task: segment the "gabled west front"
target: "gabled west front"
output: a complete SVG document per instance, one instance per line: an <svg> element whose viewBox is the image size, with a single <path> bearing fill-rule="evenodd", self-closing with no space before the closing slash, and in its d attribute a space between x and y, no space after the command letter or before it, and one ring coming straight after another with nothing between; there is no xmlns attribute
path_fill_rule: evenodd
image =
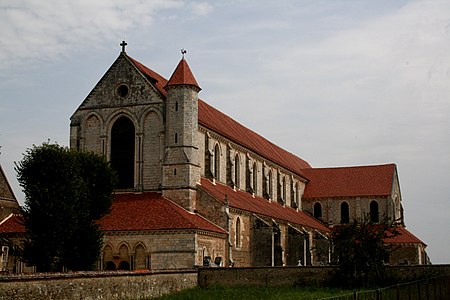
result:
<svg viewBox="0 0 450 300"><path fill-rule="evenodd" d="M118 173L119 182L110 214L100 221L105 234L99 269L153 269L188 268L205 265L232 266L273 266L324 265L329 263L331 250L329 237L333 226L368 214L375 221L386 218L397 223L402 230L400 236L391 239L397 250L386 262L393 264L422 264L426 262L425 244L406 230L396 166L392 164L373 166L330 168L313 168L304 160L274 144L198 98L201 88L183 57L168 80L127 55L123 42L122 52L71 117L70 147L94 152L106 157Z"/></svg>

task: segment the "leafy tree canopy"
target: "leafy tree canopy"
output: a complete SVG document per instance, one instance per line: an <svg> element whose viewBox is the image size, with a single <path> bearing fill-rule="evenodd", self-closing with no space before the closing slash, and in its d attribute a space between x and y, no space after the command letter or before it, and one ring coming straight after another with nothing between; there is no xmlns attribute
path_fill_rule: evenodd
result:
<svg viewBox="0 0 450 300"><path fill-rule="evenodd" d="M397 234L395 227L392 223L385 221L377 223L372 222L368 216L360 220L356 219L347 224L338 225L333 229L332 240L334 250L333 261L339 268L337 275L337 281L346 287L350 287L373 286L382 284L385 279L385 260L389 254L389 249L384 241L387 237L391 237Z"/></svg>
<svg viewBox="0 0 450 300"><path fill-rule="evenodd" d="M72 270L89 270L93 268L98 258L102 244L102 233L96 221L108 212L112 201L112 193L116 180L116 176L109 164L104 158L93 153L78 151L54 144L45 143L40 146L34 146L26 151L22 160L15 167L18 174L18 180L25 194L24 216L26 231L26 240L24 244L23 257L26 261L36 266L39 271L61 271L63 267Z"/></svg>

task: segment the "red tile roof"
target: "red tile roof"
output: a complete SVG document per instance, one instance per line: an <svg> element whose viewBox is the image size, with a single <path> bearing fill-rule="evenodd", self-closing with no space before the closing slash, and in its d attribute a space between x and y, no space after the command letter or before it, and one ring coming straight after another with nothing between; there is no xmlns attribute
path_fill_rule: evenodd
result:
<svg viewBox="0 0 450 300"><path fill-rule="evenodd" d="M267 159L272 161L289 170L304 177L303 168L312 168L307 162L293 154L283 149L251 130L247 128L228 116L199 99L198 104L198 120L199 124L226 137L232 141L249 149ZM156 82L155 86L162 95L166 97L167 93L163 88L167 84L167 80L137 61L128 56L127 57L138 69L142 73L146 76L153 78ZM174 83L180 80L173 79Z"/></svg>
<svg viewBox="0 0 450 300"><path fill-rule="evenodd" d="M199 113L199 124L200 124L216 132L270 160L297 174L304 176L303 169L311 167L306 161L283 149L251 130L245 127L233 119L202 101L198 101Z"/></svg>
<svg viewBox="0 0 450 300"><path fill-rule="evenodd" d="M304 198L317 198L340 197L365 196L387 196L391 195L396 168L395 164L389 164L385 165L364 166L352 167L328 168L319 168L303 169L304 173L310 181L306 186L304 194Z"/></svg>
<svg viewBox="0 0 450 300"><path fill-rule="evenodd" d="M205 178L201 178L201 183L198 187L206 192L221 202L225 202L225 195L227 195L230 207L231 207L254 213L259 215L285 221L290 223L320 230L326 232L330 232L329 228L304 212L283 206L276 202L272 202L260 197L254 197L245 191L234 190L230 187L219 183L214 184L209 180Z"/></svg>
<svg viewBox="0 0 450 300"><path fill-rule="evenodd" d="M167 83L167 79L166 79L144 65L139 62L128 56L126 56L143 75L153 79L152 83L153 83L157 90L165 97L166 97L167 93L165 89L163 88L165 87Z"/></svg>
<svg viewBox="0 0 450 300"><path fill-rule="evenodd" d="M110 212L99 221L103 231L125 231L148 230L174 230L193 229L209 231L226 234L225 231L197 214L190 213L171 201L163 197L160 193L150 192L139 194L116 194ZM0 223L0 233L25 233L25 228L22 215L11 215Z"/></svg>
<svg viewBox="0 0 450 300"><path fill-rule="evenodd" d="M405 228L403 227L397 227L396 230L399 234L394 236L390 235L390 237L384 239L384 242L390 244L421 244L425 245L420 239L415 236Z"/></svg>
<svg viewBox="0 0 450 300"><path fill-rule="evenodd" d="M113 202L110 213L99 221L103 231L126 231L149 230L171 230L194 229L209 231L220 233L226 233L223 229L211 223L199 215L188 212L173 202L164 197L160 193L152 192L138 194L116 194Z"/></svg>
<svg viewBox="0 0 450 300"><path fill-rule="evenodd" d="M26 232L22 215L11 214L11 215L6 218L1 222L0 223L0 233L24 233Z"/></svg>
<svg viewBox="0 0 450 300"><path fill-rule="evenodd" d="M186 60L183 58L179 63L176 68L169 80L166 86L181 85L191 85L197 87L199 90L200 88L193 74L190 69L188 64Z"/></svg>

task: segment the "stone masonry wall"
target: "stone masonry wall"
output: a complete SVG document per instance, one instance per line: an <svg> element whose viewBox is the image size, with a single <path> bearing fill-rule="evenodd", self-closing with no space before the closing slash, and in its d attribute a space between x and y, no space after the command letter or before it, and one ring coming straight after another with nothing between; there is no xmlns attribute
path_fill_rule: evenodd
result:
<svg viewBox="0 0 450 300"><path fill-rule="evenodd" d="M110 247L112 257L118 258L118 260L103 256L103 265L112 260L118 266L121 260L127 261L133 269L133 264L129 258L140 259L137 249L142 247L144 252L143 254L148 260L148 269L182 269L194 267L195 261L195 233L187 233L161 232L158 234L145 234L145 233L133 235L109 234L105 235L104 240L104 249Z"/></svg>
<svg viewBox="0 0 450 300"><path fill-rule="evenodd" d="M365 214L370 214L370 203L375 200L378 204L379 212L379 219L381 220L388 215L389 203L393 201L390 198L382 197L373 198L369 197L350 197L344 198L306 199L302 199L303 210L312 215L314 214L314 206L316 203L320 203L322 207L322 220L329 225L341 224L341 204L345 202L349 207L349 218L350 220L362 218Z"/></svg>
<svg viewBox="0 0 450 300"><path fill-rule="evenodd" d="M196 270L172 271L153 273L121 272L95 272L77 273L45 274L5 276L0 277L0 300L7 299L127 299L138 299L156 297L196 286L203 288L213 285L226 286L328 286L330 280L335 273L336 269L332 267L261 267L259 268L200 268ZM450 276L450 265L429 265L427 266L405 266L388 267L389 275L397 279L401 282L410 282L422 279L444 276Z"/></svg>
<svg viewBox="0 0 450 300"><path fill-rule="evenodd" d="M254 268L200 268L198 275L198 285L203 288L213 285L226 286L321 286L330 281L336 270L332 267L258 267Z"/></svg>
<svg viewBox="0 0 450 300"><path fill-rule="evenodd" d="M257 267L255 268L200 268L198 271L198 285L203 288L213 285L224 286L328 286L337 269L333 267ZM400 282L412 282L418 280L436 277L446 276L450 276L450 265L429 265L425 266L395 266L387 268L388 276L395 278Z"/></svg>
<svg viewBox="0 0 450 300"><path fill-rule="evenodd" d="M197 286L197 272L193 270L189 271L157 273L135 273L131 272L115 273L102 273L72 274L68 273L64 274L43 276L38 275L19 278L0 279L0 300L7 299L78 299L139 299L155 297L176 292L187 288L191 288Z"/></svg>

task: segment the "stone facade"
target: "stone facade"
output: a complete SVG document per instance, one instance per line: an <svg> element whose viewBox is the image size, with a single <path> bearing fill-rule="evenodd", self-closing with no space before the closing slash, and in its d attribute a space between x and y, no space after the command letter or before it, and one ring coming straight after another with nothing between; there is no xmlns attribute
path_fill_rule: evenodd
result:
<svg viewBox="0 0 450 300"><path fill-rule="evenodd" d="M372 217L373 214L379 216L376 221L386 219L387 221L399 224L404 225L402 202L398 178L396 170L393 177L392 190L389 195L383 196L348 196L317 198L302 198L303 210L320 219L330 226L346 223L350 220L357 219L361 219L365 217ZM320 207L321 216L317 216L317 207ZM348 214L343 212L348 210Z"/></svg>
<svg viewBox="0 0 450 300"><path fill-rule="evenodd" d="M126 118L132 122L133 128L134 143L128 146L133 148L133 184L123 189L128 190L154 190L161 187L163 173L162 169L165 147L165 130L164 125L165 105L163 97L127 59L125 55L121 55L111 67L77 110L71 118L70 147L82 150L86 150L105 155L107 159L111 160L112 127L119 118ZM118 93L121 88L126 88L127 92Z"/></svg>
<svg viewBox="0 0 450 300"><path fill-rule="evenodd" d="M225 249L225 240L223 237L208 233L196 233L187 231L181 232L172 231L174 232L134 232L110 233L106 235L104 240L103 255L98 269L107 270L142 270L185 269L203 265L203 256L209 256L213 258L220 257L224 260L226 256Z"/></svg>

